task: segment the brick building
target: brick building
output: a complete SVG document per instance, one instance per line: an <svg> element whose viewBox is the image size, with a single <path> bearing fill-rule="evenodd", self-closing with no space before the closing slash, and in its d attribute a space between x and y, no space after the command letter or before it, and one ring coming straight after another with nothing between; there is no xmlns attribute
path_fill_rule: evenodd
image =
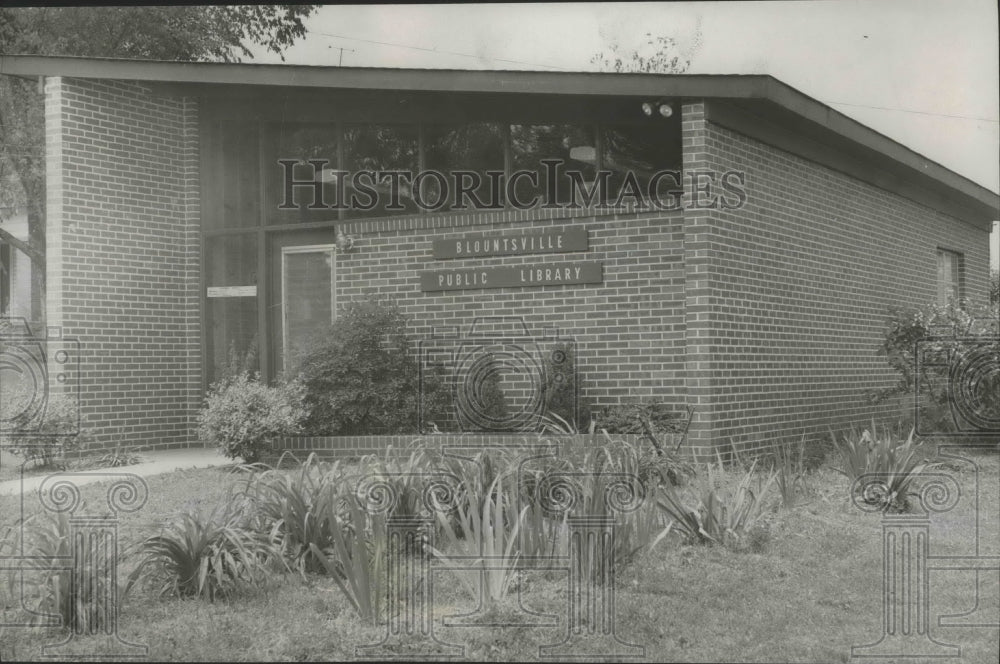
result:
<svg viewBox="0 0 1000 664"><path fill-rule="evenodd" d="M531 336L555 335L575 343L579 396L591 407L640 401L695 407L689 442L698 453L731 446L754 450L872 417L861 393L894 381L877 347L890 305L918 305L953 295L983 301L987 296L990 227L1000 207L998 196L768 76L715 76L369 69L4 56L0 73L44 77L48 195L48 322L79 341L81 405L94 434L107 443L124 430L135 444L193 444L193 422L205 389L233 350L254 352L264 378L276 377L300 343L323 330L343 302L371 292L398 300L420 340L452 327L465 334L478 316L522 319ZM414 187L388 177L342 183L367 170L480 174L465 181L426 177ZM586 187L604 179L602 188L588 203ZM537 206L519 205L540 193Z"/></svg>

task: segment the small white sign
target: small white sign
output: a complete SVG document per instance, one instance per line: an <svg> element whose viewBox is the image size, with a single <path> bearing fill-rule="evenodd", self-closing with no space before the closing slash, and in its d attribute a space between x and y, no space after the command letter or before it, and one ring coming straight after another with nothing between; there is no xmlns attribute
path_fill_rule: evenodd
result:
<svg viewBox="0 0 1000 664"><path fill-rule="evenodd" d="M211 298L222 297L251 297L257 295L257 285L252 285L248 286L207 287L207 297Z"/></svg>

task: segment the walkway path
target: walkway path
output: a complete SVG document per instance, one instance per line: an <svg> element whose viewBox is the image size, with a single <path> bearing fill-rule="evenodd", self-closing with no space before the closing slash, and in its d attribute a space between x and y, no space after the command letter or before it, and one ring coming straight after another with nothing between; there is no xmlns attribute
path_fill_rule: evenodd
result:
<svg viewBox="0 0 1000 664"><path fill-rule="evenodd" d="M74 483L79 485L106 480L106 476L102 476L101 472L110 472L129 473L144 477L171 472L175 470L193 468L204 468L232 464L233 461L219 454L216 449L196 448L187 448L161 451L146 451L138 454L141 462L133 465L102 469L92 468L77 471L73 470L67 471L75 474ZM0 482L0 496L13 495L36 490L50 473L33 474L23 478L23 489L20 479L11 480ZM94 477L86 477L92 473Z"/></svg>

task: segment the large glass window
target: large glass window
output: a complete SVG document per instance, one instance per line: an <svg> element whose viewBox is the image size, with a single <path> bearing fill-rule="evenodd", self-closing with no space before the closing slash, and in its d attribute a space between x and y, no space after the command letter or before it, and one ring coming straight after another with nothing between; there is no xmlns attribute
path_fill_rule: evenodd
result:
<svg viewBox="0 0 1000 664"><path fill-rule="evenodd" d="M517 124L510 127L512 188L519 205L527 204L536 196L541 207L548 203L565 204L574 201L572 178L579 178L586 183L593 182L596 172L596 165L594 157L595 143L595 131L592 127L561 124L534 125ZM524 175L515 175L520 170Z"/></svg>
<svg viewBox="0 0 1000 664"><path fill-rule="evenodd" d="M418 211L412 192L412 178L417 173L419 161L418 155L419 131L416 125L349 125L344 128L343 141L344 169L349 173L345 188L347 200L346 217L384 216L414 214ZM407 177L392 175L394 173L406 173Z"/></svg>
<svg viewBox="0 0 1000 664"><path fill-rule="evenodd" d="M203 217L206 230L258 226L260 216L259 137L258 126L254 123L234 123L223 126L220 122L208 135L205 151L205 183L203 201Z"/></svg>
<svg viewBox="0 0 1000 664"><path fill-rule="evenodd" d="M337 204L342 204L342 187L338 185L338 130L335 124L314 125L278 125L273 127L274 142L268 162L268 223L284 224L333 220L338 218Z"/></svg>
<svg viewBox="0 0 1000 664"><path fill-rule="evenodd" d="M682 159L680 132L674 123L651 122L640 124L602 126L602 168L611 172L608 181L609 201L614 203L621 193L622 204L636 203L635 197L629 194L630 190L637 189L648 199L650 181L658 171L681 171ZM656 179L656 195L663 204L670 200L671 192L679 196L682 188L678 177L663 176ZM634 177L634 184L628 181Z"/></svg>
<svg viewBox="0 0 1000 664"><path fill-rule="evenodd" d="M424 130L424 170L438 172L440 176L428 174L422 177L420 192L424 206L437 210L466 209L477 206L501 208L504 203L502 178L489 175L490 172L503 174L505 166L504 148L506 139L504 126L499 124L479 123L475 124L441 126L437 125L426 126Z"/></svg>

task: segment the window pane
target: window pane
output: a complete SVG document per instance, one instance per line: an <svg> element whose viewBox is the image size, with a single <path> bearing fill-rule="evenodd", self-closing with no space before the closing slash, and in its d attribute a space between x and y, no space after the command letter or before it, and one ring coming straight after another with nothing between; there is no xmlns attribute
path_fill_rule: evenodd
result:
<svg viewBox="0 0 1000 664"><path fill-rule="evenodd" d="M951 299L957 301L961 298L961 254L945 250L937 250L937 278L938 304L945 307Z"/></svg>
<svg viewBox="0 0 1000 664"><path fill-rule="evenodd" d="M205 260L206 286L211 287L228 287L257 285L257 237L255 233L213 237L206 239L205 252Z"/></svg>
<svg viewBox="0 0 1000 664"><path fill-rule="evenodd" d="M445 177L443 192L441 181L435 177L425 177L421 185L422 199L425 204L441 210L452 209L459 187L471 189L471 193L459 199L460 205L471 207L478 206L480 202L486 207L503 207L502 178L496 192L486 171L504 172L504 129L503 125L483 123L453 126L427 126L424 132L425 170L439 172ZM470 171L477 175L457 176L457 171ZM438 208L439 200L443 194L446 198ZM480 183L478 187L473 187L478 176ZM473 194L479 201L471 200Z"/></svg>
<svg viewBox="0 0 1000 664"><path fill-rule="evenodd" d="M603 126L603 168L611 172L608 182L609 200L614 202L622 190L629 172L633 174L644 196L648 195L648 184L654 172L666 170L680 171L682 166L681 138L678 124L671 122L654 121L642 124ZM681 189L681 183L665 176L657 182L657 194L660 201L667 203L670 199L670 192ZM625 194L622 203L634 203L634 197Z"/></svg>
<svg viewBox="0 0 1000 664"><path fill-rule="evenodd" d="M206 340L208 380L210 384L232 371L259 371L257 328L257 297L221 297L208 299L206 309Z"/></svg>
<svg viewBox="0 0 1000 664"><path fill-rule="evenodd" d="M203 220L206 229L250 227L258 225L260 216L259 145L258 129L256 124L220 123L211 124L206 136L206 164Z"/></svg>
<svg viewBox="0 0 1000 664"><path fill-rule="evenodd" d="M206 278L206 362L209 384L223 376L228 369L239 371L258 371L257 332L257 234L241 235L206 238L205 274Z"/></svg>
<svg viewBox="0 0 1000 664"><path fill-rule="evenodd" d="M334 250L329 248L297 248L283 253L282 297L283 301L283 355L285 367L292 367L296 365L302 353L324 334L328 334L334 315Z"/></svg>
<svg viewBox="0 0 1000 664"><path fill-rule="evenodd" d="M534 172L537 178L537 187L528 176L519 177L514 183L514 190L520 204L527 204L533 196L538 196L540 205L549 202L567 203L573 199L569 172L574 172L585 182L591 182L595 178L596 166L593 159L589 158L593 151L581 150L573 148L593 148L595 144L595 131L589 127L561 125L511 125L511 141L512 172L524 170ZM547 193L547 177L550 173L555 175L555 190ZM559 165L546 167L541 160L558 160Z"/></svg>
<svg viewBox="0 0 1000 664"><path fill-rule="evenodd" d="M267 187L268 195L268 223L284 224L333 220L337 219L338 189L336 179L330 172L324 175L324 171L337 170L338 158L337 126L333 124L315 125L276 125L271 128L273 145L268 163Z"/></svg>
<svg viewBox="0 0 1000 664"><path fill-rule="evenodd" d="M347 203L346 217L382 216L415 214L417 210L409 182L402 180L394 187L391 180L367 173L362 175L360 171L375 172L402 171L408 173L410 179L416 174L418 167L418 126L397 125L393 126L364 125L346 127L344 133L344 166L348 173L345 186Z"/></svg>

